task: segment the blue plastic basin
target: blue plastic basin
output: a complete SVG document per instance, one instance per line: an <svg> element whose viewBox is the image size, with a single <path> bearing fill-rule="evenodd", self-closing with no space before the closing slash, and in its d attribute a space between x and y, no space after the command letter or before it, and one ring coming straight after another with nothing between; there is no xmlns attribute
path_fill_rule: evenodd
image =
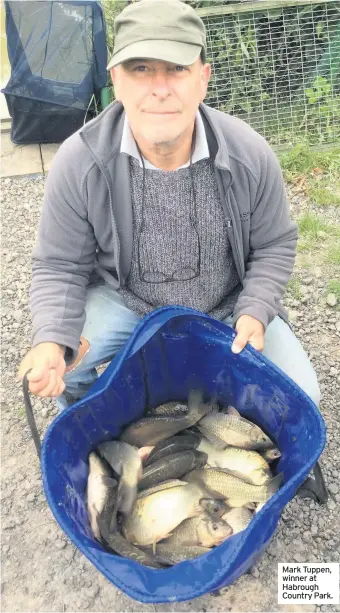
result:
<svg viewBox="0 0 340 613"><path fill-rule="evenodd" d="M159 603L189 600L232 583L251 567L267 546L275 531L281 512L303 482L322 452L325 444L325 425L320 412L309 397L277 367L250 346L237 356L230 351L235 333L232 328L197 311L179 307L169 307L156 310L142 320L125 346L95 383L87 396L57 416L50 426L43 441L41 461L44 490L55 519L71 540L107 579L129 596L141 602ZM233 404L245 416L256 422L275 440L282 454L276 470L284 472L284 484L255 517L247 529L195 560L183 562L168 569L150 569L135 562L106 552L92 535L84 498L88 474L87 456L102 441L117 437L126 424L141 417L146 407L172 400L185 401L192 387L201 387L207 400L212 396L224 404Z"/></svg>

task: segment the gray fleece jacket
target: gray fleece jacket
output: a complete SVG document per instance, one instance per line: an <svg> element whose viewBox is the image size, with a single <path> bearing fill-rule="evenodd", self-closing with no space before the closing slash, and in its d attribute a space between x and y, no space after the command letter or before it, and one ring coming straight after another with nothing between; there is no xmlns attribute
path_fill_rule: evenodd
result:
<svg viewBox="0 0 340 613"><path fill-rule="evenodd" d="M33 326L33 346L46 341L56 342L67 347L69 357L78 350L80 337L85 319L86 288L93 274L99 275L115 288L122 287L130 271L132 248L132 211L128 155L119 153L125 112L120 102L113 102L100 114L66 140L59 148L47 177L37 243L33 255L32 279L30 298ZM297 227L290 217L281 169L276 156L266 141L242 120L201 104L200 109L204 123L222 205L225 213L232 251L242 287L234 312L234 322L243 314L254 316L266 327L277 314L288 320L281 301L293 268L297 239Z"/></svg>

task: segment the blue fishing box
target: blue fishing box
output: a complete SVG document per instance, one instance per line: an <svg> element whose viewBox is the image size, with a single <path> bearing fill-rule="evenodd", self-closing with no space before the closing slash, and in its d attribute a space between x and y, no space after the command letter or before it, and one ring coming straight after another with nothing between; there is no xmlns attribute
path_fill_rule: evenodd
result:
<svg viewBox="0 0 340 613"><path fill-rule="evenodd" d="M235 332L232 328L195 310L178 307L167 307L156 310L142 320L129 340L92 387L88 395L57 416L48 429L41 449L41 467L46 498L57 522L70 539L108 580L132 598L145 603L161 603L190 600L232 583L250 568L266 548L276 529L283 508L293 497L317 461L325 445L325 426L321 414L310 398L289 378L271 362L250 346L237 355L230 351ZM284 473L283 485L254 518L247 529L195 560L183 562L167 569L152 569L106 551L92 535L85 500L89 454L100 442L117 437L128 423L143 416L146 407L154 407L169 400L186 401L190 388L201 387L207 400L213 397L224 405L232 404L246 417L257 423L276 442L282 454L275 471Z"/></svg>

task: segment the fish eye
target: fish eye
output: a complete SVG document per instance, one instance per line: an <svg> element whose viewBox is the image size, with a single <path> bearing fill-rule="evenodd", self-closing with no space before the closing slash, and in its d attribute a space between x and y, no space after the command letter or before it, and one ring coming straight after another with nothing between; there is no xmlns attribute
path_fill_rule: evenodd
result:
<svg viewBox="0 0 340 613"><path fill-rule="evenodd" d="M218 529L218 526L215 522L212 526L212 528L214 531Z"/></svg>

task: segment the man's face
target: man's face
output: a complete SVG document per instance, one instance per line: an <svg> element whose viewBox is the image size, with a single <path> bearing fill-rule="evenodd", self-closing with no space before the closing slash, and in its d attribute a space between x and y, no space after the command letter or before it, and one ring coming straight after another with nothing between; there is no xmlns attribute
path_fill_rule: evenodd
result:
<svg viewBox="0 0 340 613"><path fill-rule="evenodd" d="M210 64L203 65L200 58L191 66L182 66L155 60L131 60L110 70L114 86L116 99L122 102L134 135L141 137L153 144L168 143L174 141L187 130L192 127L199 104L205 97L211 70Z"/></svg>

